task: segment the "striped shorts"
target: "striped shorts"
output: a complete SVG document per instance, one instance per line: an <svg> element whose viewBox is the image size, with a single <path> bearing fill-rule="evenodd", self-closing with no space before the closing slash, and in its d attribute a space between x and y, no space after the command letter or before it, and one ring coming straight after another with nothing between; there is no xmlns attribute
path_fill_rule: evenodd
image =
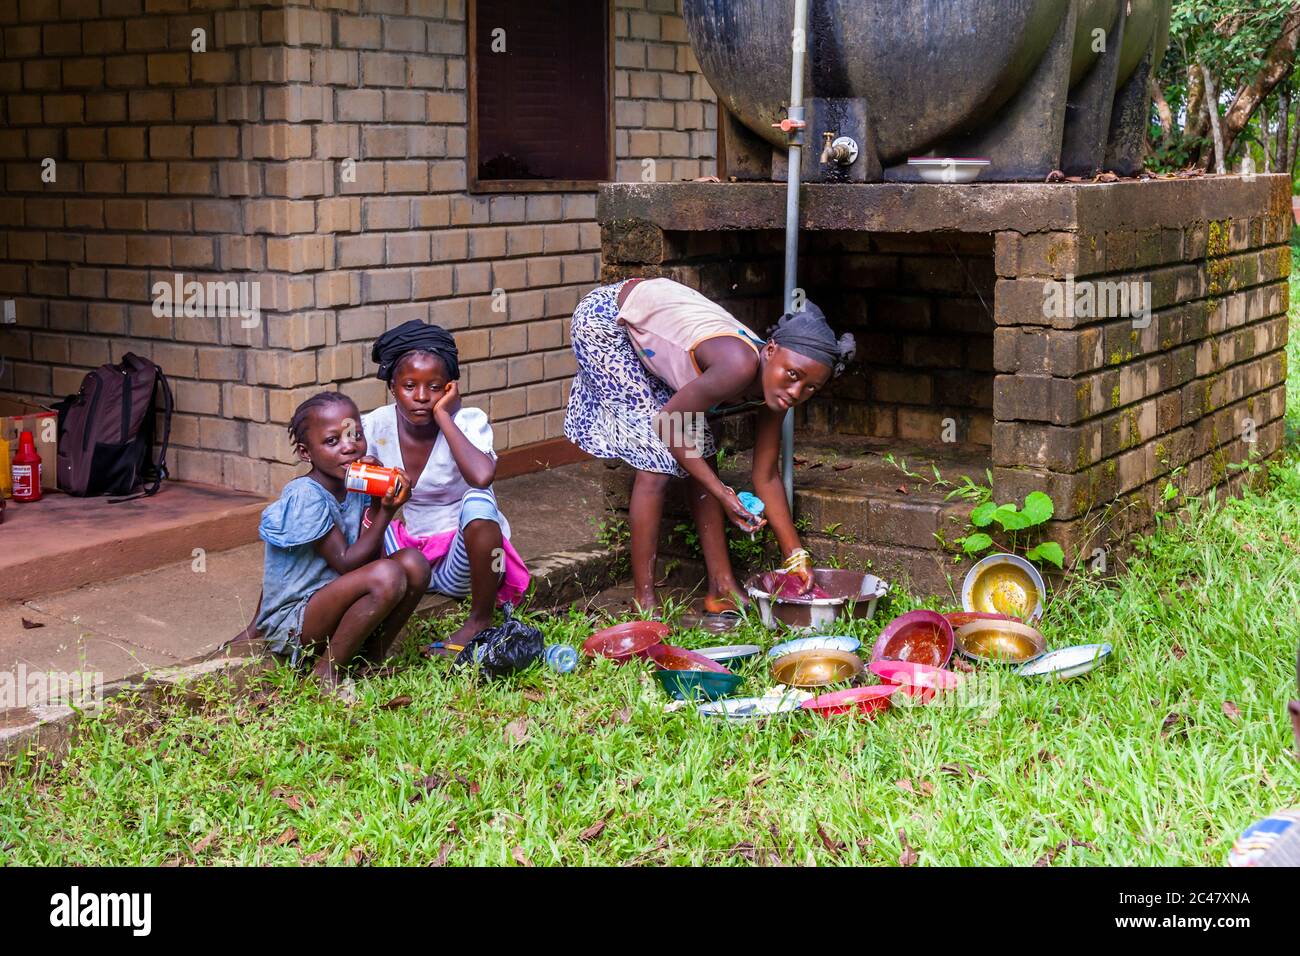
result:
<svg viewBox="0 0 1300 956"><path fill-rule="evenodd" d="M464 539L464 529L471 522L477 520L491 520L501 525L501 516L492 492L485 489L471 489L462 497L458 528L448 552L432 565L429 590L458 598L468 596L471 591L470 562ZM384 544L385 555L390 555L400 549L391 526L385 531ZM504 569L498 573L498 579L504 576Z"/></svg>

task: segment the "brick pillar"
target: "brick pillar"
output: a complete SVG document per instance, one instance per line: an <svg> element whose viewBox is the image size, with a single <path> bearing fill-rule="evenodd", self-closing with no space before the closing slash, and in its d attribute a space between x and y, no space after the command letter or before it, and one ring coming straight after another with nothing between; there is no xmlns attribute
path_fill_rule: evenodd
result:
<svg viewBox="0 0 1300 956"><path fill-rule="evenodd" d="M1207 180L1166 183L1162 209L1128 207L1138 192L1101 194L1077 229L1035 233L1002 230L995 239L997 269L993 454L995 495L1002 501L1041 489L1054 497L1057 515L1048 533L1066 546L1067 558L1088 557L1152 526L1154 512L1173 510L1188 497L1238 490L1247 473L1232 466L1274 456L1283 438L1290 218L1284 179L1273 181ZM1113 309L1112 293L1134 283L1150 292L1149 309ZM1108 307L1100 315L1095 305L1104 296ZM1059 308L1072 295L1075 309Z"/></svg>

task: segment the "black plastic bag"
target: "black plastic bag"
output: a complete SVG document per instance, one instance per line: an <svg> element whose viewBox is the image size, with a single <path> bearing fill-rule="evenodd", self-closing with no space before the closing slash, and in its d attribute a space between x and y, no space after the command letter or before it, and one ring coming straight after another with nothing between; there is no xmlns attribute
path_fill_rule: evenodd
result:
<svg viewBox="0 0 1300 956"><path fill-rule="evenodd" d="M505 621L499 626L484 629L474 636L455 657L453 666L477 665L483 675L492 678L502 677L527 668L540 659L544 651L544 639L540 629L513 618L511 605L505 605Z"/></svg>

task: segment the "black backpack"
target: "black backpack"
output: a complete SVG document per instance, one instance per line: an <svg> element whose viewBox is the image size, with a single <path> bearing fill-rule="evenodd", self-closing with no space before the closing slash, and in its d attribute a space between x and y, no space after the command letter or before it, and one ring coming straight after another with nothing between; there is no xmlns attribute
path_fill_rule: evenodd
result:
<svg viewBox="0 0 1300 956"><path fill-rule="evenodd" d="M137 497L154 495L168 475L165 460L173 408L173 396L163 371L155 363L129 352L118 365L105 364L85 376L79 393L68 397L54 406L58 413L57 485L62 491L75 496L115 495ZM163 396L162 441L156 466L150 454L155 440L155 395L160 388ZM142 493L132 493L143 485Z"/></svg>

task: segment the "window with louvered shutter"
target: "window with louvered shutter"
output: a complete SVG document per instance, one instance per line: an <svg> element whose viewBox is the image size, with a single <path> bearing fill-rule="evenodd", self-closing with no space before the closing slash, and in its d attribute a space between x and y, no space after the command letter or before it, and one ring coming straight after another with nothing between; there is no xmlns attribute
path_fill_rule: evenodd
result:
<svg viewBox="0 0 1300 956"><path fill-rule="evenodd" d="M471 81L474 85L474 178L482 188L513 183L527 189L529 183L606 181L611 178L610 29L610 0L476 0L473 21L474 60Z"/></svg>

